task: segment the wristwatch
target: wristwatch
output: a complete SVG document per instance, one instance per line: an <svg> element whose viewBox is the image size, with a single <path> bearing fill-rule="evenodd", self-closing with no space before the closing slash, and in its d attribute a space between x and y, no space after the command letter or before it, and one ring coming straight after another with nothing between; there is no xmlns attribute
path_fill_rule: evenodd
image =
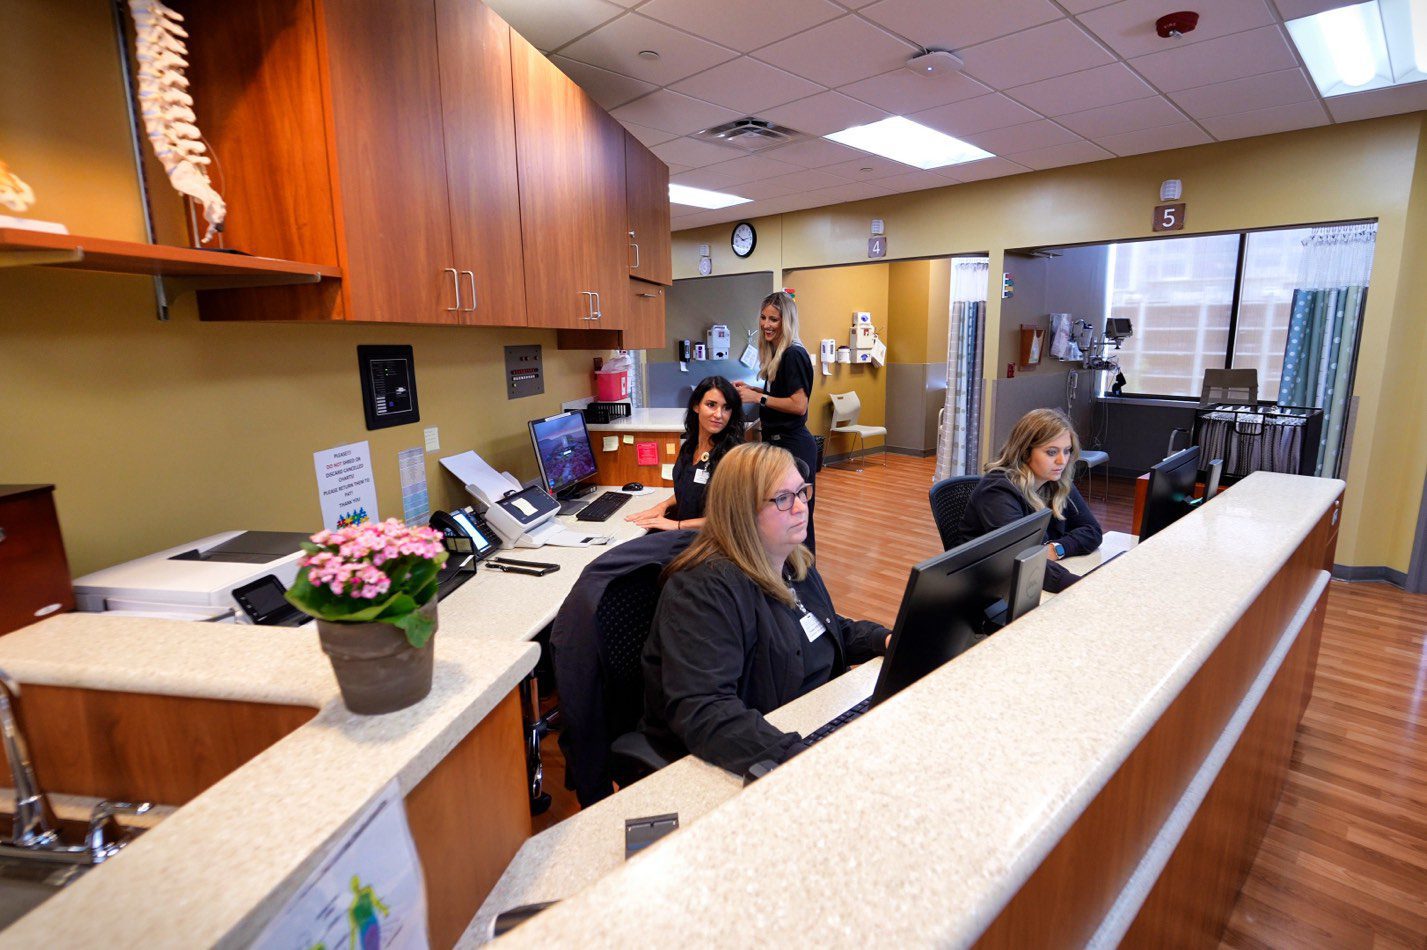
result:
<svg viewBox="0 0 1427 950"><path fill-rule="evenodd" d="M1057 559L1063 559L1065 556L1065 549L1062 543L1056 542L1052 542L1052 546L1056 554Z"/></svg>
<svg viewBox="0 0 1427 950"><path fill-rule="evenodd" d="M760 406L767 406L768 396L765 394L760 396L759 403Z"/></svg>

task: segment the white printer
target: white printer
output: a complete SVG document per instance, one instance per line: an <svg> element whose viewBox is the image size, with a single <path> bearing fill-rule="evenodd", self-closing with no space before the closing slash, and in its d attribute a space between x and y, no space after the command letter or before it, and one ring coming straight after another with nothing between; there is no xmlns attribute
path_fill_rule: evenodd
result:
<svg viewBox="0 0 1427 950"><path fill-rule="evenodd" d="M86 575L73 582L77 606L80 611L125 613L140 616L207 621L295 625L308 619L284 600L282 595L294 580L307 534L298 532L228 531Z"/></svg>

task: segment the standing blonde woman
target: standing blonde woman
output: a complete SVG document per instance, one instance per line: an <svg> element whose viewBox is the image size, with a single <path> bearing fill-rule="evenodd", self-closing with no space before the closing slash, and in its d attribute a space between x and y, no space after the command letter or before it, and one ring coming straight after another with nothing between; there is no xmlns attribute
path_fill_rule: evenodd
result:
<svg viewBox="0 0 1427 950"><path fill-rule="evenodd" d="M884 653L890 631L872 621L852 621L838 615L804 543L812 491L789 452L765 443L746 443L727 452L708 490L704 525L696 540L664 570L666 580L643 656L646 712L640 728L668 759L687 752L737 773L762 760L783 761L801 749L801 736L772 727L765 714L838 676L851 665Z"/></svg>
<svg viewBox="0 0 1427 950"><path fill-rule="evenodd" d="M986 465L986 473L972 493L953 541L954 547L1048 506L1053 511L1045 540L1049 562L1092 552L1100 545L1103 535L1100 525L1073 483L1074 464L1080 455L1078 439L1068 418L1058 410L1045 408L1030 411L1016 423L998 457ZM1058 592L1076 581L1075 576L1058 564L1047 563L1044 589Z"/></svg>
<svg viewBox="0 0 1427 950"><path fill-rule="evenodd" d="M760 308L760 365L759 378L766 382L762 389L740 382L734 383L744 403L758 403L763 440L787 450L804 465L809 485L814 482L817 468L817 445L806 424L814 376L811 357L799 339L797 303L787 292L776 292L764 298ZM806 546L811 551L816 551L811 505L808 513Z"/></svg>

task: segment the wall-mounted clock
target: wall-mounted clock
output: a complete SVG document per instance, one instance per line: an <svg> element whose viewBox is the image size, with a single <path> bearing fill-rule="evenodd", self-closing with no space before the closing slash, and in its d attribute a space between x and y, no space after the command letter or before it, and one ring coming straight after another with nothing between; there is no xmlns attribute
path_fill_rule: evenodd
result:
<svg viewBox="0 0 1427 950"><path fill-rule="evenodd" d="M748 222L740 222L734 227L731 237L731 248L739 258L746 258L750 256L756 246L756 232L752 224Z"/></svg>

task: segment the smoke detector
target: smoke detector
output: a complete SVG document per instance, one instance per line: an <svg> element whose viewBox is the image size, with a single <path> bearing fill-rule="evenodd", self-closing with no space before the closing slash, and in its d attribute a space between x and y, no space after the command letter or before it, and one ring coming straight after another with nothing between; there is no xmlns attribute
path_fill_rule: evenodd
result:
<svg viewBox="0 0 1427 950"><path fill-rule="evenodd" d="M1156 22L1156 32L1162 38L1178 38L1187 33L1191 32L1196 28L1199 18L1199 13L1192 11L1180 11L1160 17Z"/></svg>
<svg viewBox="0 0 1427 950"><path fill-rule="evenodd" d="M964 64L963 60L952 52L944 50L929 50L907 59L906 67L909 71L926 76L937 76L960 71Z"/></svg>
<svg viewBox="0 0 1427 950"><path fill-rule="evenodd" d="M695 134L694 138L753 151L794 141L804 137L802 133L780 126L768 121L749 117L745 117Z"/></svg>

